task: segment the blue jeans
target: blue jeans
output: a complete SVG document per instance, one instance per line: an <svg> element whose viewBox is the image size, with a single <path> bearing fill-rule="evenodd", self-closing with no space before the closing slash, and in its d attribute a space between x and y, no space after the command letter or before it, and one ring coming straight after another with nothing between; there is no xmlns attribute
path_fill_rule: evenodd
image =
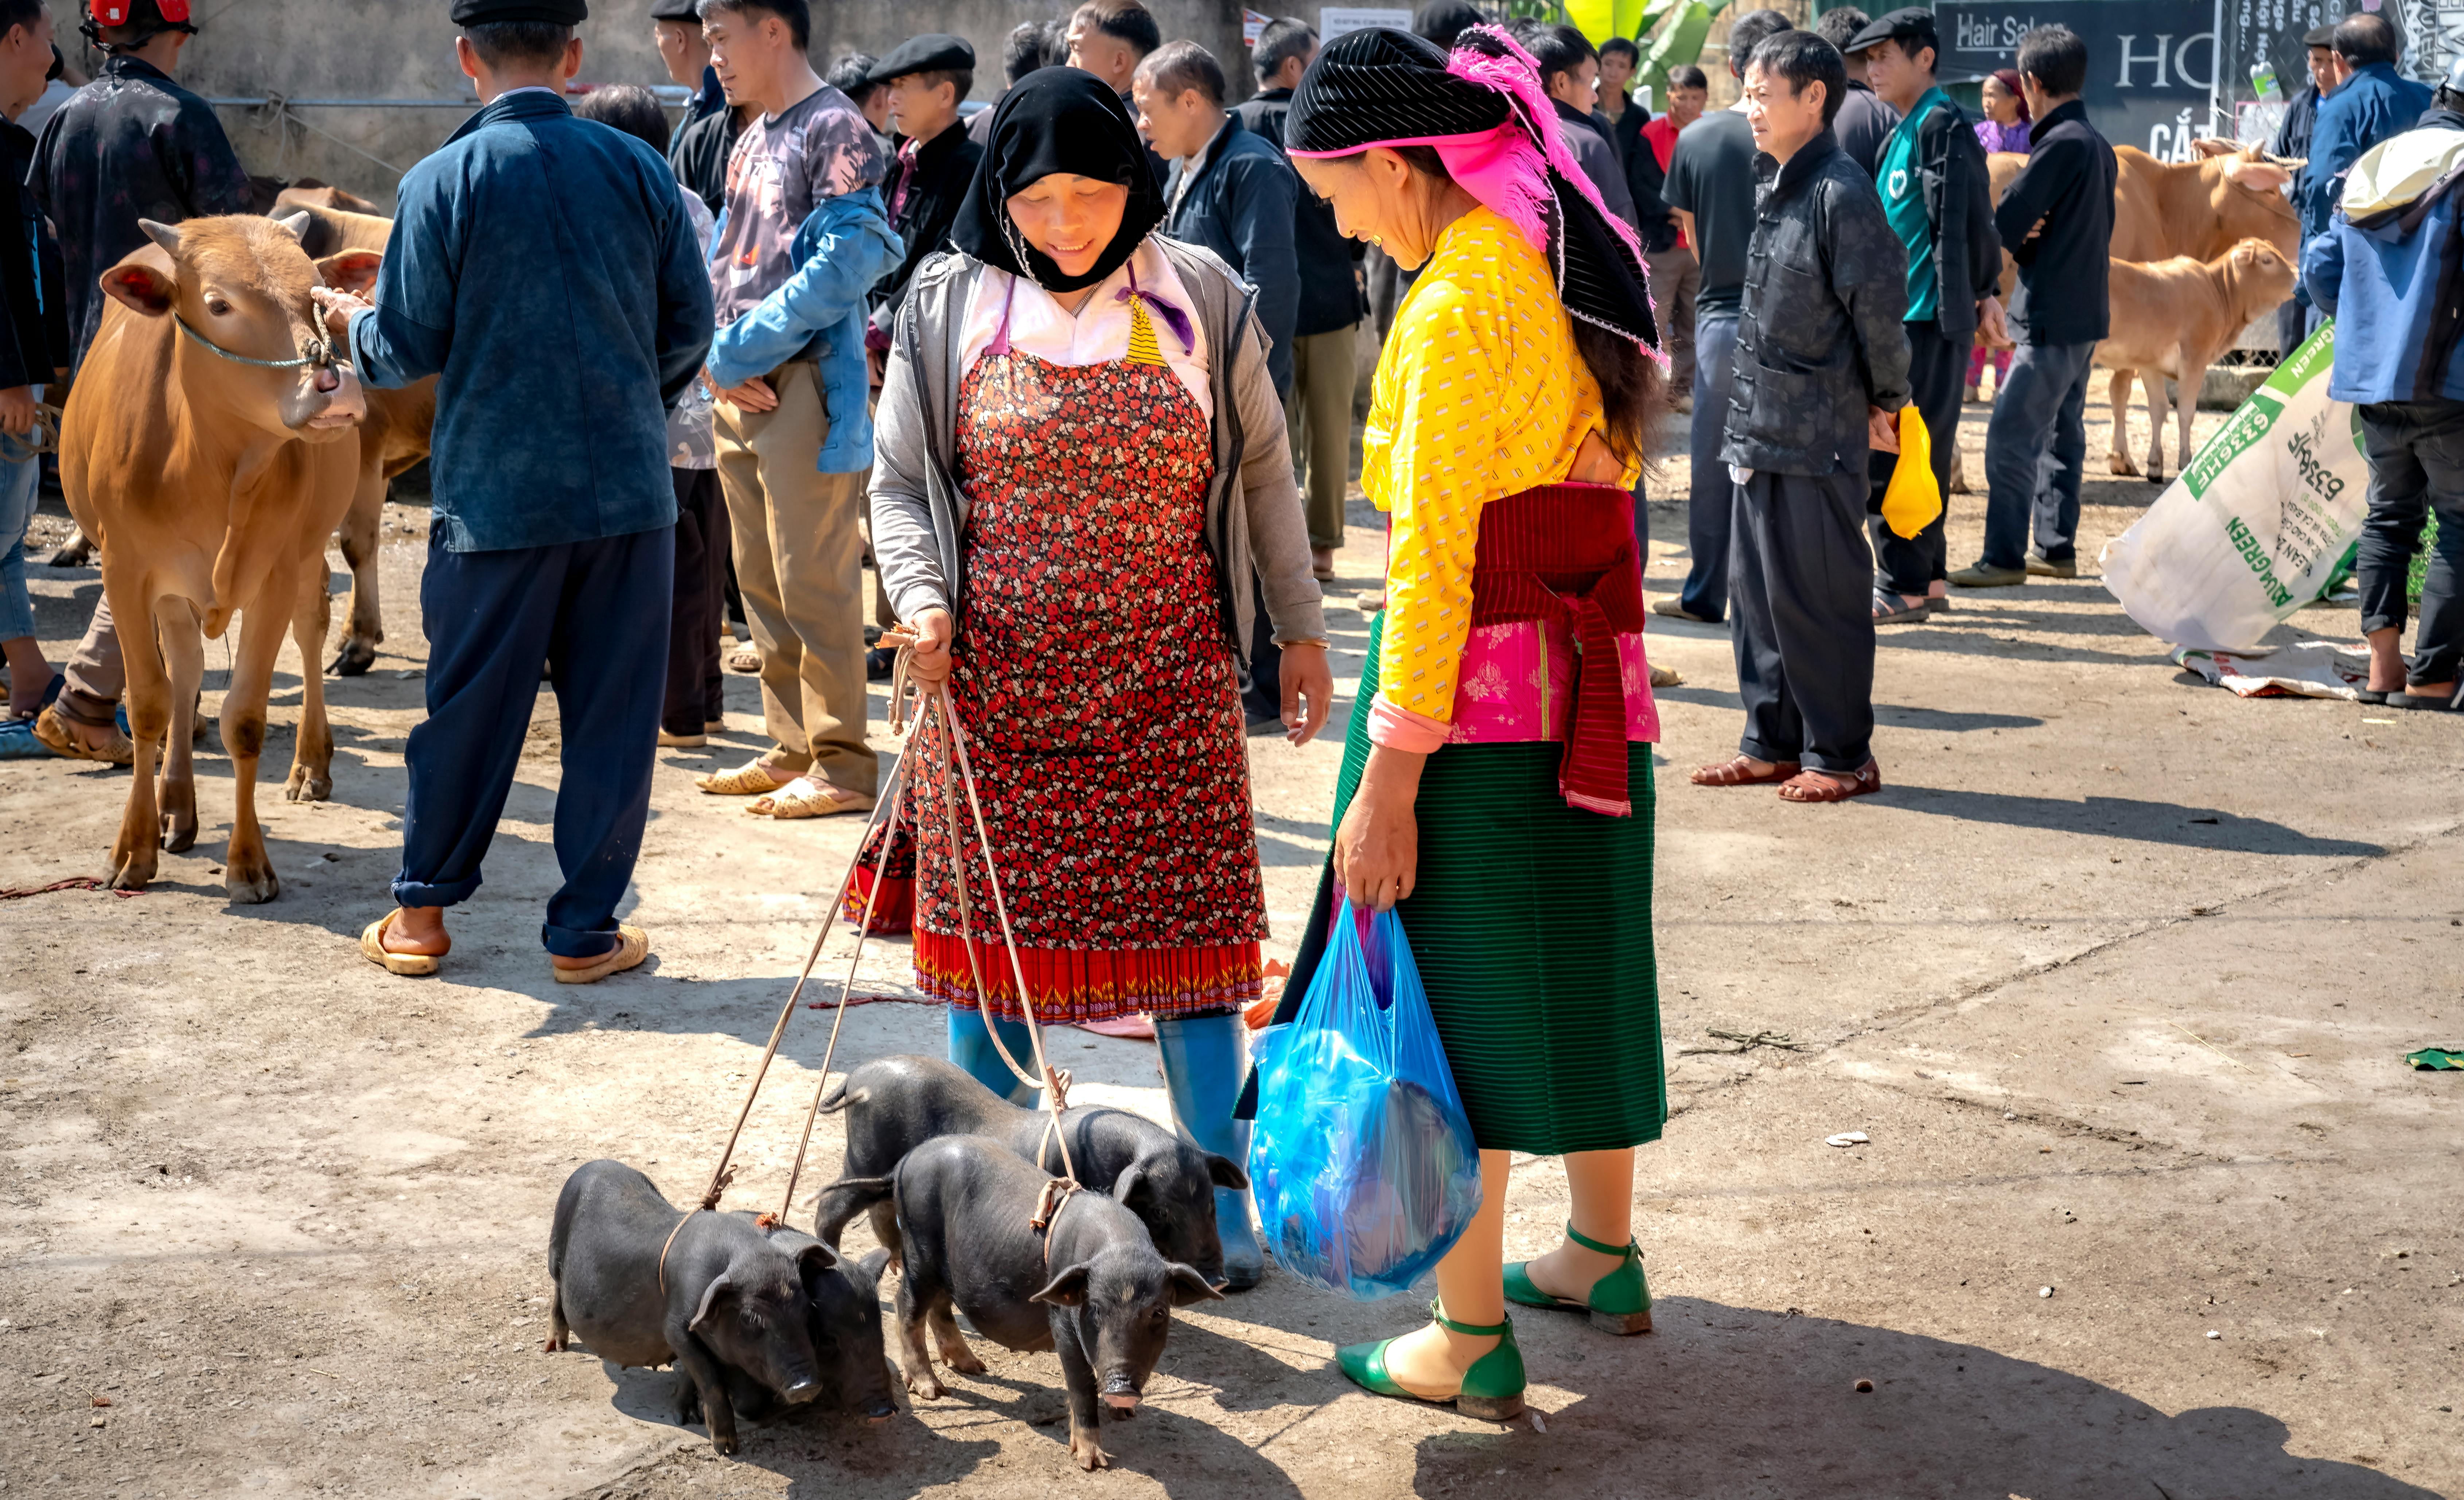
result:
<svg viewBox="0 0 2464 1500"><path fill-rule="evenodd" d="M2371 471L2365 521L2356 549L2363 629L2402 629L2407 620L2409 570L2419 546L2426 514L2434 508L2440 528L2425 572L2420 619L2407 682L2416 685L2453 681L2464 649L2464 401L2431 400L2362 405L2357 408Z"/></svg>
<svg viewBox="0 0 2464 1500"><path fill-rule="evenodd" d="M2094 342L2070 344L2020 344L2015 351L2009 378L1997 394L1985 451L1989 492L1982 562L1988 566L2014 570L2024 565L2032 521L2037 552L2051 562L2075 559L2086 446L2084 412Z"/></svg>
<svg viewBox="0 0 2464 1500"><path fill-rule="evenodd" d="M19 462L0 462L0 539L6 539L6 553L0 553L0 642L32 636L36 632L26 577L24 539L38 501L40 458L31 457ZM44 684L31 684L26 691L39 690Z"/></svg>
<svg viewBox="0 0 2464 1500"><path fill-rule="evenodd" d="M1691 480L1687 535L1692 562L1681 594L1681 606L1691 615L1717 622L1727 615L1731 525L1736 488L1720 455L1727 415L1737 340L1738 315L1732 310L1699 315L1695 332L1690 442Z"/></svg>
<svg viewBox="0 0 2464 1500"><path fill-rule="evenodd" d="M542 943L556 957L597 958L618 945L615 909L628 886L643 838L665 685L675 541L673 525L648 532L566 544L494 551L451 552L443 545L441 530L432 538L420 597L430 651L426 684L428 716L407 737L403 865L391 890L399 906L451 906L473 894L520 758L544 666L552 665L563 743L552 838L563 882L547 902Z"/></svg>

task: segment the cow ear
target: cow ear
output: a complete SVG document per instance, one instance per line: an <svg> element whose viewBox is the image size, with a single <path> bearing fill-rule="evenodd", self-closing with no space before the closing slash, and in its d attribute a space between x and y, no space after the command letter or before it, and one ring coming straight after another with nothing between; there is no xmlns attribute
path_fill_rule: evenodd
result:
<svg viewBox="0 0 2464 1500"><path fill-rule="evenodd" d="M176 257L180 251L182 239L182 232L178 227L142 218L138 222L141 229L157 245L168 254Z"/></svg>
<svg viewBox="0 0 2464 1500"><path fill-rule="evenodd" d="M1236 1191L1246 1191L1250 1186L1250 1180L1241 1165L1228 1158L1211 1152L1204 1154L1211 1180L1216 1187Z"/></svg>
<svg viewBox="0 0 2464 1500"><path fill-rule="evenodd" d="M1174 1262L1169 1267L1175 1307L1184 1307L1206 1300L1222 1300L1225 1295L1194 1268L1182 1263Z"/></svg>
<svg viewBox="0 0 2464 1500"><path fill-rule="evenodd" d="M110 297L144 317L162 317L168 313L176 300L177 281L170 273L141 261L128 261L113 267L99 277L99 285Z"/></svg>
<svg viewBox="0 0 2464 1500"><path fill-rule="evenodd" d="M299 211L278 219L275 222L296 240L303 241L313 222L312 216L304 211Z"/></svg>
<svg viewBox="0 0 2464 1500"><path fill-rule="evenodd" d="M711 1320L722 1297L733 1297L735 1290L727 1274L723 1273L709 1284L689 1325L691 1332L699 1333Z"/></svg>
<svg viewBox="0 0 2464 1500"><path fill-rule="evenodd" d="M1080 1306L1086 1302L1089 1268L1085 1263L1081 1263L1067 1268L1056 1275L1047 1286L1030 1296L1029 1301L1070 1307Z"/></svg>
<svg viewBox="0 0 2464 1500"><path fill-rule="evenodd" d="M365 250L346 250L324 257L316 263L325 286L355 295L364 294L377 280L383 258L381 253Z"/></svg>

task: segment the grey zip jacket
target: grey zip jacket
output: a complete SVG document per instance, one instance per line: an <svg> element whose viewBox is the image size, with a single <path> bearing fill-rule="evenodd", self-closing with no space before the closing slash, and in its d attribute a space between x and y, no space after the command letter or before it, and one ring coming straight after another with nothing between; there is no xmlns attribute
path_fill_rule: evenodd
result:
<svg viewBox="0 0 2464 1500"><path fill-rule="evenodd" d="M1265 341L1254 312L1254 296L1212 252L1155 235L1195 306L1189 310L1204 330L1211 361L1213 472L1206 496L1202 540L1213 562L1219 615L1230 649L1244 670L1254 607L1248 575L1256 570L1278 643L1325 638L1322 593L1312 575L1305 509L1293 476L1283 408L1268 376ZM963 620L965 580L959 546L971 507L957 483L958 356L979 262L960 252L944 252L919 267L898 318L875 418L875 460L869 486L875 559L891 605L902 621L938 606Z"/></svg>

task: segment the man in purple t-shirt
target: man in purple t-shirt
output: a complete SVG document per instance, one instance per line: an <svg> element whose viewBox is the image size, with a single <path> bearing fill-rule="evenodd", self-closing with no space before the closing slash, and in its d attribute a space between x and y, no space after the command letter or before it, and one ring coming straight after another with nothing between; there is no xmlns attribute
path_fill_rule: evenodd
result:
<svg viewBox="0 0 2464 1500"><path fill-rule="evenodd" d="M868 744L861 533L866 466L829 462L829 410L862 413L866 395L859 346L852 391L837 389L838 367L825 316L808 324L814 336L776 367L721 389L714 411L718 468L729 515L737 577L759 656L766 732L776 745L745 766L696 778L705 793L759 796L754 810L786 818L868 810L877 789L876 760ZM731 104L755 108L728 162L723 214L710 261L717 322L724 331L809 270L793 253L798 232L818 208L879 185L887 163L853 101L815 75L806 57L809 23L805 0L706 0L701 11L712 61ZM857 312L882 266L848 270ZM805 296L816 276L788 300L828 299Z"/></svg>

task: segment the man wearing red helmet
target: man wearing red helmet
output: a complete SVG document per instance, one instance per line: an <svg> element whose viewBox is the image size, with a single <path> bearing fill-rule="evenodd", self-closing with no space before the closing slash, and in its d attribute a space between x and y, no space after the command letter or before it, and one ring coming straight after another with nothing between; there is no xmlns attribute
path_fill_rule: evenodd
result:
<svg viewBox="0 0 2464 1500"><path fill-rule="evenodd" d="M172 80L178 57L196 28L190 17L191 0L88 0L79 30L107 58L95 79L61 105L45 126L26 188L56 231L64 265L63 280L75 363L81 363L98 331L103 301L98 278L128 253L150 242L138 225L142 218L172 225L194 217L254 212L248 177L209 104ZM106 605L99 604L93 624L69 663L63 694L38 717L34 734L57 755L127 764L129 746L113 720L124 686L119 646Z"/></svg>

